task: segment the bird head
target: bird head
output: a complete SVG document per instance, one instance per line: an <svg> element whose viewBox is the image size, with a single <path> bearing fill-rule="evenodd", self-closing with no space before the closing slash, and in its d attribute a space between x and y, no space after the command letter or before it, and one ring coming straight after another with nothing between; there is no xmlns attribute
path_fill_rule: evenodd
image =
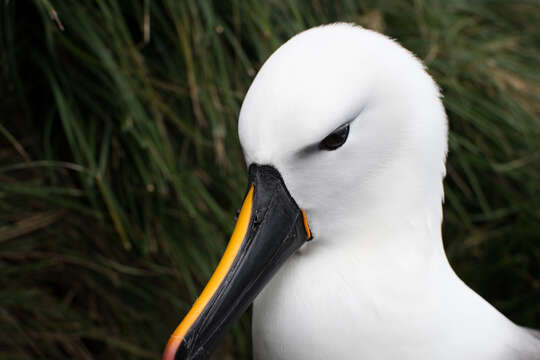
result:
<svg viewBox="0 0 540 360"><path fill-rule="evenodd" d="M348 24L334 24L311 29L295 36L277 50L263 65L246 94L239 117L239 136L248 168L248 185L244 202L228 247L216 271L196 303L169 340L163 359L207 359L221 336L249 305L284 262L309 240L333 246L339 234L351 234L382 212L399 213L403 203L440 208L446 151L447 123L437 87L419 60L396 42L378 33Z"/></svg>

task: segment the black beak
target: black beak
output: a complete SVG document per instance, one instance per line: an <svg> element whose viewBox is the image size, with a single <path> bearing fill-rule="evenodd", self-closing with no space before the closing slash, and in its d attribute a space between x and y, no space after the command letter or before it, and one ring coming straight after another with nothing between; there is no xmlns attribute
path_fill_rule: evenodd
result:
<svg viewBox="0 0 540 360"><path fill-rule="evenodd" d="M203 291L189 312L172 335L163 354L163 360L201 360L209 358L223 335L243 313L285 261L305 242L312 238L305 214L298 206L289 193L280 174L275 168L266 165L262 166L252 164L249 168L248 191L243 204L234 230L226 250L217 268Z"/></svg>

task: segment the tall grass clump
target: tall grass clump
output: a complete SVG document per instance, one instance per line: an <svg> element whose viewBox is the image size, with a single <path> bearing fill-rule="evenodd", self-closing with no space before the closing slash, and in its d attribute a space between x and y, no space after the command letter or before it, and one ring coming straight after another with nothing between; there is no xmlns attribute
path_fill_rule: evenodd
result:
<svg viewBox="0 0 540 360"><path fill-rule="evenodd" d="M263 61L290 36L309 27L335 21L354 22L389 35L419 56L441 87L451 126L443 232L448 255L460 277L509 317L522 325L540 327L540 26L540 6L534 1L353 0L347 1L170 0L125 2L115 1L10 0L0 3L0 274L0 359L157 359L169 335L186 312L218 261L234 222L234 211L239 204L246 184L245 167L236 134L237 117L244 94ZM225 340L216 358L250 358L249 320L246 316Z"/></svg>

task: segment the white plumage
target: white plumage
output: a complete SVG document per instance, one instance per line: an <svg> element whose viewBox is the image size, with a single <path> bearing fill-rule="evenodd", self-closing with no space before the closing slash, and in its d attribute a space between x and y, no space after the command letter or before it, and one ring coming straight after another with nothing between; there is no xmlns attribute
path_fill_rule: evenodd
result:
<svg viewBox="0 0 540 360"><path fill-rule="evenodd" d="M254 304L253 327L254 354L256 360L377 359L540 359L540 341L529 331L514 324L464 284L448 265L441 238L443 181L447 146L447 122L437 87L418 60L408 51L383 35L348 24L335 24L315 28L299 34L280 47L264 64L250 88L242 106L239 123L239 134L247 163L270 164L280 171L291 194L307 213L315 239L307 244L284 265L259 296ZM336 151L317 151L316 145L336 128L350 120L350 132L347 142Z"/></svg>

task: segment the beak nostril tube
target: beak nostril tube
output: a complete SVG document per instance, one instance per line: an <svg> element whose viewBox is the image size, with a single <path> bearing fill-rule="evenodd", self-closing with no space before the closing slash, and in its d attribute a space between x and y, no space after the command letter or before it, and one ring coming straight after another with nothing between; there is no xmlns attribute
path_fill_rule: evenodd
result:
<svg viewBox="0 0 540 360"><path fill-rule="evenodd" d="M263 220L263 209L257 209L255 212L253 219L253 224L254 226L258 226Z"/></svg>

